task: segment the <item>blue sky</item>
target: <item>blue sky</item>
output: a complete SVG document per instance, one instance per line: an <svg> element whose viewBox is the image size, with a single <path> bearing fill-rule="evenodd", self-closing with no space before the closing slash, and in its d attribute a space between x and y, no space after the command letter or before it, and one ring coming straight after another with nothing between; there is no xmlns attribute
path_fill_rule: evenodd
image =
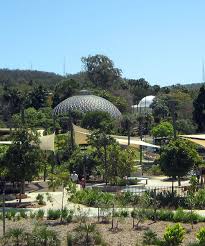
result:
<svg viewBox="0 0 205 246"><path fill-rule="evenodd" d="M54 72L62 74L64 56L66 60L66 73L75 73L83 69L81 61L82 56L101 54L108 55L114 62L116 67L121 68L125 77L137 79L143 77L153 84L166 85L176 83L202 82L202 61L205 57L205 0L199 0L7 0L0 3L0 68L23 69L30 69L32 64L33 69Z"/></svg>

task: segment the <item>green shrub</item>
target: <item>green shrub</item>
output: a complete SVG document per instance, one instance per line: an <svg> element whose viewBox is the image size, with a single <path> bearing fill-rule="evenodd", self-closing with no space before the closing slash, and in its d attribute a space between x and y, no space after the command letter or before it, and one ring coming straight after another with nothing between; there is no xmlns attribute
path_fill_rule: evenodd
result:
<svg viewBox="0 0 205 246"><path fill-rule="evenodd" d="M205 207L205 189L199 189L198 192L196 192L194 196L194 200L195 208L202 209L204 209Z"/></svg>
<svg viewBox="0 0 205 246"><path fill-rule="evenodd" d="M37 201L39 205L43 205L47 204L45 203L43 194L38 194L36 198L36 202Z"/></svg>
<svg viewBox="0 0 205 246"><path fill-rule="evenodd" d="M111 204L113 201L113 195L109 193L91 189L85 189L84 190L76 191L74 194L73 193L69 199L71 201L75 203L82 204L88 206L96 207L96 206L100 205Z"/></svg>
<svg viewBox="0 0 205 246"><path fill-rule="evenodd" d="M70 223L72 221L74 212L73 210L69 210L65 207L61 212L62 220L63 220L68 223Z"/></svg>
<svg viewBox="0 0 205 246"><path fill-rule="evenodd" d="M36 214L35 212L30 211L30 218L33 219L35 218Z"/></svg>
<svg viewBox="0 0 205 246"><path fill-rule="evenodd" d="M203 218L199 215L193 212L187 212L183 211L183 209L179 208L181 209L176 209L178 210L174 213L173 220L175 222L192 223L198 223L198 222L203 220Z"/></svg>
<svg viewBox="0 0 205 246"><path fill-rule="evenodd" d="M151 168L150 167L147 171L147 174L156 176L161 175L164 173L162 172L159 164L155 165L152 165Z"/></svg>
<svg viewBox="0 0 205 246"><path fill-rule="evenodd" d="M39 219L43 219L45 213L44 210L40 209L36 212L36 218Z"/></svg>
<svg viewBox="0 0 205 246"><path fill-rule="evenodd" d="M168 226L165 231L164 236L164 241L163 245L166 246L177 246L181 244L184 238L185 230L180 224L176 224L172 226Z"/></svg>
<svg viewBox="0 0 205 246"><path fill-rule="evenodd" d="M157 234L150 229L148 229L148 230L144 232L143 239L143 244L146 245L159 245L159 241L160 241L157 236Z"/></svg>
<svg viewBox="0 0 205 246"><path fill-rule="evenodd" d="M21 218L27 219L26 218L28 217L25 211L26 210L21 209L19 213Z"/></svg>
<svg viewBox="0 0 205 246"><path fill-rule="evenodd" d="M160 210L158 211L157 212L157 218L158 220L167 221L173 221L174 213L172 211L168 210Z"/></svg>
<svg viewBox="0 0 205 246"><path fill-rule="evenodd" d="M5 217L9 220L13 219L14 221L15 219L15 218L17 211L16 210L12 208L13 209L10 209L6 212Z"/></svg>
<svg viewBox="0 0 205 246"><path fill-rule="evenodd" d="M197 239L200 246L201 246L205 245L205 227L201 227L199 231L198 231L196 235L196 239Z"/></svg>
<svg viewBox="0 0 205 246"><path fill-rule="evenodd" d="M58 209L58 210L49 209L47 212L47 219L50 220L55 220L60 219L61 214L61 210Z"/></svg>

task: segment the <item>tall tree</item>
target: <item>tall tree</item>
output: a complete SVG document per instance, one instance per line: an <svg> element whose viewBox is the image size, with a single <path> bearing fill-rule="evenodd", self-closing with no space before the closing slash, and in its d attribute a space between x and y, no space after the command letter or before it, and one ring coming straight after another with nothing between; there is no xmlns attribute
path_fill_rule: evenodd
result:
<svg viewBox="0 0 205 246"><path fill-rule="evenodd" d="M106 135L106 133L99 130L97 130L93 132L89 138L89 144L90 144L97 149L98 153L99 154L101 155L100 149L102 148L103 150L103 155L101 157L103 158L104 168L104 179L107 185L108 179L108 171L107 150L108 146L115 142L115 140L110 136Z"/></svg>
<svg viewBox="0 0 205 246"><path fill-rule="evenodd" d="M205 86L203 85L200 89L197 97L194 101L193 104L194 108L193 115L193 119L198 126L198 131L201 132L205 131Z"/></svg>
<svg viewBox="0 0 205 246"><path fill-rule="evenodd" d="M89 78L92 82L94 84L103 88L107 88L111 86L114 82L120 79L121 74L121 70L117 68L114 67L114 65L113 61L106 56L98 54L94 56L82 57L81 59L84 65L84 66Z"/></svg>

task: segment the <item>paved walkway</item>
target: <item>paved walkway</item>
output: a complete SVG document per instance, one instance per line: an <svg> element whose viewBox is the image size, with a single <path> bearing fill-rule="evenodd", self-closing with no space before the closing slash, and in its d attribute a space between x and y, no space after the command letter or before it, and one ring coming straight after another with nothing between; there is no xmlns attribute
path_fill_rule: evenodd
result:
<svg viewBox="0 0 205 246"><path fill-rule="evenodd" d="M35 192L27 193L28 197L29 198L23 199L23 202L35 202L36 198L39 193L43 195L44 196L44 200L46 203L46 205L40 208L28 208L26 209L34 212L42 208L45 212L45 216L47 215L47 211L50 209L61 209L62 199L62 192L58 191L56 192ZM65 206L69 209L73 209L75 214L84 213L89 216L97 216L98 212L97 208L89 208L83 205L76 204L69 202L68 201L68 196L67 192L65 192L64 199L63 201ZM172 183L167 177L157 176L159 177L150 177L149 182L148 180L148 185L145 185L145 187L171 187ZM185 180L187 181L182 181L182 186L185 186L189 184L189 181ZM48 193L51 197L53 201L52 202L48 201L47 200L47 195ZM197 211L200 215L205 215L205 210L201 211ZM11 201L6 202L8 203L12 203L17 201L15 200ZM178 183L174 184L177 185L177 184ZM143 180L142 183L144 182Z"/></svg>

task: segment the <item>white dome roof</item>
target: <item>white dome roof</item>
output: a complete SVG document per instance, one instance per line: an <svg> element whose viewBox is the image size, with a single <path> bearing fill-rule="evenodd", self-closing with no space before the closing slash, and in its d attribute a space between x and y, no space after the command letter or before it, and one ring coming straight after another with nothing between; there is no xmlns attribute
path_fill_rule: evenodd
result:
<svg viewBox="0 0 205 246"><path fill-rule="evenodd" d="M156 96L149 95L151 96L147 96L140 100L139 105L138 103L138 107L143 108L141 107L145 108L149 108L151 104L152 104L155 97Z"/></svg>

